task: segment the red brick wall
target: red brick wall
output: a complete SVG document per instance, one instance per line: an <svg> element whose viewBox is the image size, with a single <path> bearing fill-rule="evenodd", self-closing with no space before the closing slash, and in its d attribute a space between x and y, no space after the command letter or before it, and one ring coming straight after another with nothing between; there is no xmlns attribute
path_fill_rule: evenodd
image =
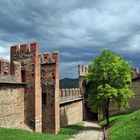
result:
<svg viewBox="0 0 140 140"><path fill-rule="evenodd" d="M36 42L29 44L23 44L19 46L12 46L11 49L11 62L16 61L20 62L21 64L21 76L22 82L26 82L27 84L26 88L25 89L25 97L24 95L25 107L24 109L25 113L25 120L26 124L30 126L33 130L40 132L42 131L41 128L41 108L41 93L40 72L40 68L39 53L38 52L39 44Z"/></svg>
<svg viewBox="0 0 140 140"><path fill-rule="evenodd" d="M21 64L17 62L14 61L10 63L8 60L0 59L0 82L21 82Z"/></svg>
<svg viewBox="0 0 140 140"><path fill-rule="evenodd" d="M42 96L44 99L43 98L42 115L42 121L43 127L42 127L44 132L46 132L55 133L55 134L59 132L60 126L59 103L59 53L57 52L52 53L52 58L50 58L50 54L49 52L45 52L41 67L41 76L42 82L41 80L42 86ZM40 58L42 58L41 56Z"/></svg>

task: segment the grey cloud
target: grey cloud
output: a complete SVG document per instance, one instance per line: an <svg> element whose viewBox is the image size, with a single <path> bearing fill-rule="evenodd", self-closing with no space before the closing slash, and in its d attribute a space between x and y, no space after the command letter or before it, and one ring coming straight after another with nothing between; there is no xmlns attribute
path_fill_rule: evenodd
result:
<svg viewBox="0 0 140 140"><path fill-rule="evenodd" d="M28 0L12 0L14 1L6 0L0 2L0 43L1 57L5 56L9 46L14 43L23 42L29 42L33 40L40 40L42 47L40 50L44 51L47 50L53 51L54 50L59 50L61 54L61 71L67 68L66 72L61 72L61 77L72 77L76 76L75 72L77 63L83 63L85 64L89 61L103 49L111 49L119 54L124 55L126 59L133 60L135 64L139 65L138 60L139 56L136 55L140 52L140 46L139 48L140 40L140 20L139 16L140 12L140 1L136 0L81 0L72 0L68 1L64 0L39 0L41 1L35 0L34 1ZM71 72L67 71L71 68Z"/></svg>

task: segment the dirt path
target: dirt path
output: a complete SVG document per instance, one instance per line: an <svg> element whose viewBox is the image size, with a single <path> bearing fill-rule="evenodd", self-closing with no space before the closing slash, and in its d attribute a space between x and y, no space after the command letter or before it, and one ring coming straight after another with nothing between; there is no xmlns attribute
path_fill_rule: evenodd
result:
<svg viewBox="0 0 140 140"><path fill-rule="evenodd" d="M69 140L102 140L103 134L102 136L102 131L98 125L97 123L93 122L89 122L85 121L84 124L83 131L80 133L74 136L76 137L73 138Z"/></svg>

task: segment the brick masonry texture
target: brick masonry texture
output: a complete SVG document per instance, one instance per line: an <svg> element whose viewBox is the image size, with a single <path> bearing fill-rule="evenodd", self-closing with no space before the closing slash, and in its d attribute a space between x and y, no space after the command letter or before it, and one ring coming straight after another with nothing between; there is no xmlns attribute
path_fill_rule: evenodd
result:
<svg viewBox="0 0 140 140"><path fill-rule="evenodd" d="M6 60L0 59L0 82L21 82L21 64L17 62L14 61L10 63L10 62Z"/></svg>
<svg viewBox="0 0 140 140"><path fill-rule="evenodd" d="M61 115L60 122L61 126L64 126L73 124L81 122L83 119L83 111L82 113L83 109L83 102L81 101L75 101L77 102L72 102L61 105L60 110L60 117Z"/></svg>
<svg viewBox="0 0 140 140"><path fill-rule="evenodd" d="M10 62L6 60L0 59L0 82L3 86L1 88L0 93L1 97L0 104L3 105L0 110L1 118L5 118L4 121L1 121L0 127L4 127L4 123L6 127L19 127L21 124L23 128L27 126L32 130L38 132L43 132L58 133L60 128L60 118L59 95L59 52L53 52L52 54L49 52L45 52L42 56L42 54L38 52L39 48L39 42L32 42L34 43L26 44L28 43L13 46L11 47L10 58ZM11 110L13 117L11 114L11 121L7 118L8 114L3 113L4 109L7 113ZM11 101L3 97L1 96L5 96L6 92L7 92L9 96L9 93L10 92ZM12 105L21 112L15 113L17 112L12 112L13 108L10 105ZM20 123L16 117L17 121L16 123L13 116L19 116ZM22 99L20 98L15 98L17 94L21 95ZM9 101L9 105L4 105L7 101ZM13 105L13 98L15 102ZM14 86L15 87L11 87L11 85ZM18 88L21 87L23 88ZM20 107L19 105L20 102Z"/></svg>
<svg viewBox="0 0 140 140"><path fill-rule="evenodd" d="M42 75L42 96L44 99L43 98L42 113L42 117L43 131L46 132L54 133L58 133L59 129L59 96L59 82L57 69L58 65L57 63L50 62L49 64L47 61L47 64L42 63L41 67ZM55 125L56 123L57 125L57 126Z"/></svg>
<svg viewBox="0 0 140 140"><path fill-rule="evenodd" d="M78 88L72 88L70 89L61 89L60 92L60 125L63 126L74 124L75 124L82 121L83 119L83 101L81 97L82 97L80 91L80 89ZM75 100L78 99L80 100Z"/></svg>
<svg viewBox="0 0 140 140"><path fill-rule="evenodd" d="M5 127L10 128L8 127L17 128L22 128L24 125L24 85L14 84L10 84L2 83L4 84L0 84L0 127Z"/></svg>
<svg viewBox="0 0 140 140"><path fill-rule="evenodd" d="M76 98L81 98L80 88L72 88L70 89L60 89L60 102L65 102L71 100L78 99Z"/></svg>
<svg viewBox="0 0 140 140"><path fill-rule="evenodd" d="M10 61L0 59L0 127L16 128L29 129L33 131L46 133L47 132L57 134L62 126L73 124L80 122L86 118L85 115L86 109L85 105L84 94L86 94L86 90L84 86L84 75L88 72L88 68L82 65L78 65L79 88L65 89L59 89L59 52L56 51L51 53L49 52L39 53L39 42L34 42L29 44L25 43L26 44L16 45L11 47L10 57ZM131 108L124 113L129 112L140 109L140 76L137 68L132 68L132 86L130 87L136 94L134 99L130 99L130 104ZM119 110L115 107L111 106L110 111L111 114L117 114ZM98 118L101 119L103 115L98 111Z"/></svg>
<svg viewBox="0 0 140 140"><path fill-rule="evenodd" d="M24 101L25 105L25 113L24 111L25 119L25 123L30 126L31 129L36 131L41 132L42 131L41 122L41 92L40 73L40 66L39 55L38 51L39 45L37 42L34 42L30 44L25 44L14 46L11 47L11 62L16 61L20 63L21 65L21 81L27 83L25 89ZM39 71L39 75L38 73Z"/></svg>

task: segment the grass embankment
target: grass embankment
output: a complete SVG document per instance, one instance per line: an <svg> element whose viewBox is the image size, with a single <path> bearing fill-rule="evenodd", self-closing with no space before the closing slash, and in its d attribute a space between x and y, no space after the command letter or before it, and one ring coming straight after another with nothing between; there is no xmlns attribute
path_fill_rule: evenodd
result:
<svg viewBox="0 0 140 140"><path fill-rule="evenodd" d="M27 131L18 129L12 129L0 128L0 140L66 140L72 137L73 137L73 135L77 134L82 128L83 123L78 123L80 124L72 125L61 128L60 133L56 135L52 134L44 134L32 132Z"/></svg>
<svg viewBox="0 0 140 140"><path fill-rule="evenodd" d="M109 134L109 140L140 140L140 110L136 111L130 114L124 115L120 115L112 117L109 119L110 123ZM102 121L101 124L103 126L107 125L106 124L106 121Z"/></svg>

